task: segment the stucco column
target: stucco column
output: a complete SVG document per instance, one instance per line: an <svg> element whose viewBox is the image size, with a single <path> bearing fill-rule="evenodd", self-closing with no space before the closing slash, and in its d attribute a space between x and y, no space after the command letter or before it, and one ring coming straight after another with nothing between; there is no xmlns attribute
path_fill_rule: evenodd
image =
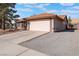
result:
<svg viewBox="0 0 79 59"><path fill-rule="evenodd" d="M50 17L50 32L52 32L52 19Z"/></svg>

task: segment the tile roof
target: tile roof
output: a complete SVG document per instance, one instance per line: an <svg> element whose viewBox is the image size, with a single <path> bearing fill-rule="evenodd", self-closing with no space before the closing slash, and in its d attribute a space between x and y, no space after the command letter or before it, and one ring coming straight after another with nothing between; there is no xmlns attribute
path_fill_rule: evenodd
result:
<svg viewBox="0 0 79 59"><path fill-rule="evenodd" d="M67 19L64 18L68 16L64 15L59 15L57 16L63 20L63 21Z"/></svg>
<svg viewBox="0 0 79 59"><path fill-rule="evenodd" d="M36 20L43 19L52 18L56 18L60 20L61 20L65 21L64 20L65 15L58 15L58 16L55 14L47 13L43 13L41 14L40 14L28 17L27 20Z"/></svg>
<svg viewBox="0 0 79 59"><path fill-rule="evenodd" d="M47 13L43 13L41 14L40 14L28 17L27 20L31 20L40 19L51 18L55 18L56 16L57 15Z"/></svg>
<svg viewBox="0 0 79 59"><path fill-rule="evenodd" d="M25 21L26 20L16 19L16 22L20 23Z"/></svg>

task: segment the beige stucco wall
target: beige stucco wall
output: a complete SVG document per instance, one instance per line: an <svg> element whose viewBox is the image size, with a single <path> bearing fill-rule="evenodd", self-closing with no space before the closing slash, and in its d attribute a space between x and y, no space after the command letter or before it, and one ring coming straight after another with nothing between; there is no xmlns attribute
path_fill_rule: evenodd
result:
<svg viewBox="0 0 79 59"><path fill-rule="evenodd" d="M62 21L56 20L54 20L53 24L54 22L54 31L60 31L65 30L65 25Z"/></svg>
<svg viewBox="0 0 79 59"><path fill-rule="evenodd" d="M50 20L48 19L43 19L43 20L31 21L30 22L30 31L48 31L49 33L50 29Z"/></svg>
<svg viewBox="0 0 79 59"><path fill-rule="evenodd" d="M54 19L50 20L52 21L52 27L51 25L52 28L51 29L53 33L54 29Z"/></svg>
<svg viewBox="0 0 79 59"><path fill-rule="evenodd" d="M50 22L50 19L44 19L42 20L30 21L29 22L29 30L32 31L46 31L50 32L50 31L54 32L52 31L60 31L65 30L65 26L63 22L59 20L53 19L52 18Z"/></svg>

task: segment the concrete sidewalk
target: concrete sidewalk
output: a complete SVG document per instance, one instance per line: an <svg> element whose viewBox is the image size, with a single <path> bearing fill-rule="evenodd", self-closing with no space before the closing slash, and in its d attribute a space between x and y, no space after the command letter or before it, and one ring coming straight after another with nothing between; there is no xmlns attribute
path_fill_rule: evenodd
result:
<svg viewBox="0 0 79 59"><path fill-rule="evenodd" d="M44 32L32 31L20 31L22 32L17 32L9 34L1 35L0 38L0 56L20 56L18 55L27 56L32 56L33 55L34 56L36 55L41 56L39 55L43 56L47 55L42 53L28 48L18 45L20 43L28 40L32 40L31 39L44 34L48 32Z"/></svg>

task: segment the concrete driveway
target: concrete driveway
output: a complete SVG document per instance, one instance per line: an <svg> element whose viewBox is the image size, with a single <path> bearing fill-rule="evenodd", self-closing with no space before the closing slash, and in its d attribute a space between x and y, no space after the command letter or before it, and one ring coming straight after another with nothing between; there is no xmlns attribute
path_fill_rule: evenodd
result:
<svg viewBox="0 0 79 59"><path fill-rule="evenodd" d="M1 35L0 38L0 56L19 56L19 55L24 53L25 51L27 56L28 55L46 55L42 53L34 50L32 49L30 49L26 47L24 47L20 45L18 45L19 43L30 40L33 38L37 37L46 33L48 32L46 32L32 31L18 31L20 32L16 32L9 34ZM31 54L29 54L29 53L30 53Z"/></svg>
<svg viewBox="0 0 79 59"><path fill-rule="evenodd" d="M17 31L19 32L15 32L10 34L1 35L0 37L0 41L12 42L13 43L18 44L22 42L26 41L39 36L48 32L36 31Z"/></svg>
<svg viewBox="0 0 79 59"><path fill-rule="evenodd" d="M28 48L33 49L35 50L43 53L51 56L79 56L79 32L60 32L56 33L50 32L52 33L49 33L38 38L30 40L31 41L26 41L22 43L19 44L21 45Z"/></svg>

